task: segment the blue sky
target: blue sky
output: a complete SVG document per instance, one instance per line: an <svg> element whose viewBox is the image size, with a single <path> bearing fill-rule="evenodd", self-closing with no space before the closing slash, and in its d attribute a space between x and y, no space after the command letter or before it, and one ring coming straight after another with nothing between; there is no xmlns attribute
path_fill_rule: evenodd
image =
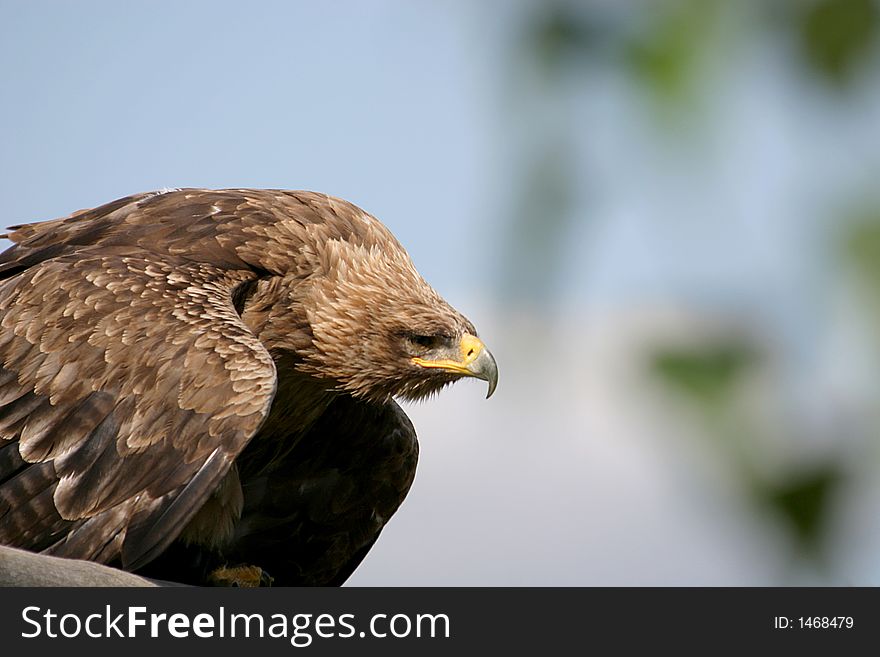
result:
<svg viewBox="0 0 880 657"><path fill-rule="evenodd" d="M480 263L468 259L466 240L481 230L476 215L485 160L484 116L474 110L479 91L461 7L428 4L415 8L400 3L176 2L126 3L104 2L1 2L0 7L0 55L6 63L0 75L0 122L4 127L0 163L0 189L5 199L5 224L52 217L131 193L169 186L276 187L319 190L352 200L383 219L412 251L425 275L446 285L462 285L467 278L480 275Z"/></svg>

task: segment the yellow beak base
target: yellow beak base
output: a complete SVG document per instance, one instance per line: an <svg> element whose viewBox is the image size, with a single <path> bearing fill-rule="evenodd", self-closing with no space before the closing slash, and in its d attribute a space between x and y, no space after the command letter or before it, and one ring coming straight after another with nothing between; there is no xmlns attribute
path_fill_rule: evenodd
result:
<svg viewBox="0 0 880 657"><path fill-rule="evenodd" d="M498 374L496 360L478 337L468 334L464 334L459 344L459 360L448 358L432 360L417 357L412 359L413 363L422 367L439 369L464 376L468 376L486 380L489 384L489 390L487 397L491 396L497 385Z"/></svg>

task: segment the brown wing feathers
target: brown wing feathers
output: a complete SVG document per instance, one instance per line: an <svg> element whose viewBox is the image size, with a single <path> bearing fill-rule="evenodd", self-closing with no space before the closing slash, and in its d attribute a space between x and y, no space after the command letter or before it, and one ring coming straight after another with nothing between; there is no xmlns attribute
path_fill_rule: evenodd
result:
<svg viewBox="0 0 880 657"><path fill-rule="evenodd" d="M263 421L274 393L275 373L271 357L243 324L232 306L233 289L257 275L252 271L211 267L165 253L154 254L127 247L115 232L120 210L136 211L128 201L45 226L20 228L11 237L21 245L3 255L0 268L8 278L0 288L0 543L26 543L35 536L65 539L55 544L38 546L58 554L106 560L120 556L128 567L145 561L168 544L219 482L237 454ZM100 249L86 243L102 235L117 246Z"/></svg>

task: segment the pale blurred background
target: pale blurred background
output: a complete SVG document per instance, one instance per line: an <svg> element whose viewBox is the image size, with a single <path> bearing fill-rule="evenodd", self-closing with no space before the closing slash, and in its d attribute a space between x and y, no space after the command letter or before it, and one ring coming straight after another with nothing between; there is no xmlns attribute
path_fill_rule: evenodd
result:
<svg viewBox="0 0 880 657"><path fill-rule="evenodd" d="M489 402L482 384L463 381L437 399L408 409L421 435L422 458L413 490L350 585L880 585L880 4L871 0L420 1L266 2L0 1L0 192L3 225L52 218L138 191L180 186L309 188L348 198L382 219L400 238L427 279L475 322L500 363L501 383Z"/></svg>

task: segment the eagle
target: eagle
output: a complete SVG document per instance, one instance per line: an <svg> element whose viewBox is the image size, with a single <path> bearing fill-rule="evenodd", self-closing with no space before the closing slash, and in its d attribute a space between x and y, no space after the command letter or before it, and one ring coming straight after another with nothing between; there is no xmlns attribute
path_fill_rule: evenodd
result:
<svg viewBox="0 0 880 657"><path fill-rule="evenodd" d="M470 322L422 279L406 251L382 222L349 202L316 192L248 189L177 189L133 195L59 219L10 227L7 237L14 244L0 255L0 544L63 557L91 560L155 578L196 585L339 585L351 576L413 484L418 455L416 431L396 400L423 400L463 376L486 380L490 396L497 386L497 364Z"/></svg>

